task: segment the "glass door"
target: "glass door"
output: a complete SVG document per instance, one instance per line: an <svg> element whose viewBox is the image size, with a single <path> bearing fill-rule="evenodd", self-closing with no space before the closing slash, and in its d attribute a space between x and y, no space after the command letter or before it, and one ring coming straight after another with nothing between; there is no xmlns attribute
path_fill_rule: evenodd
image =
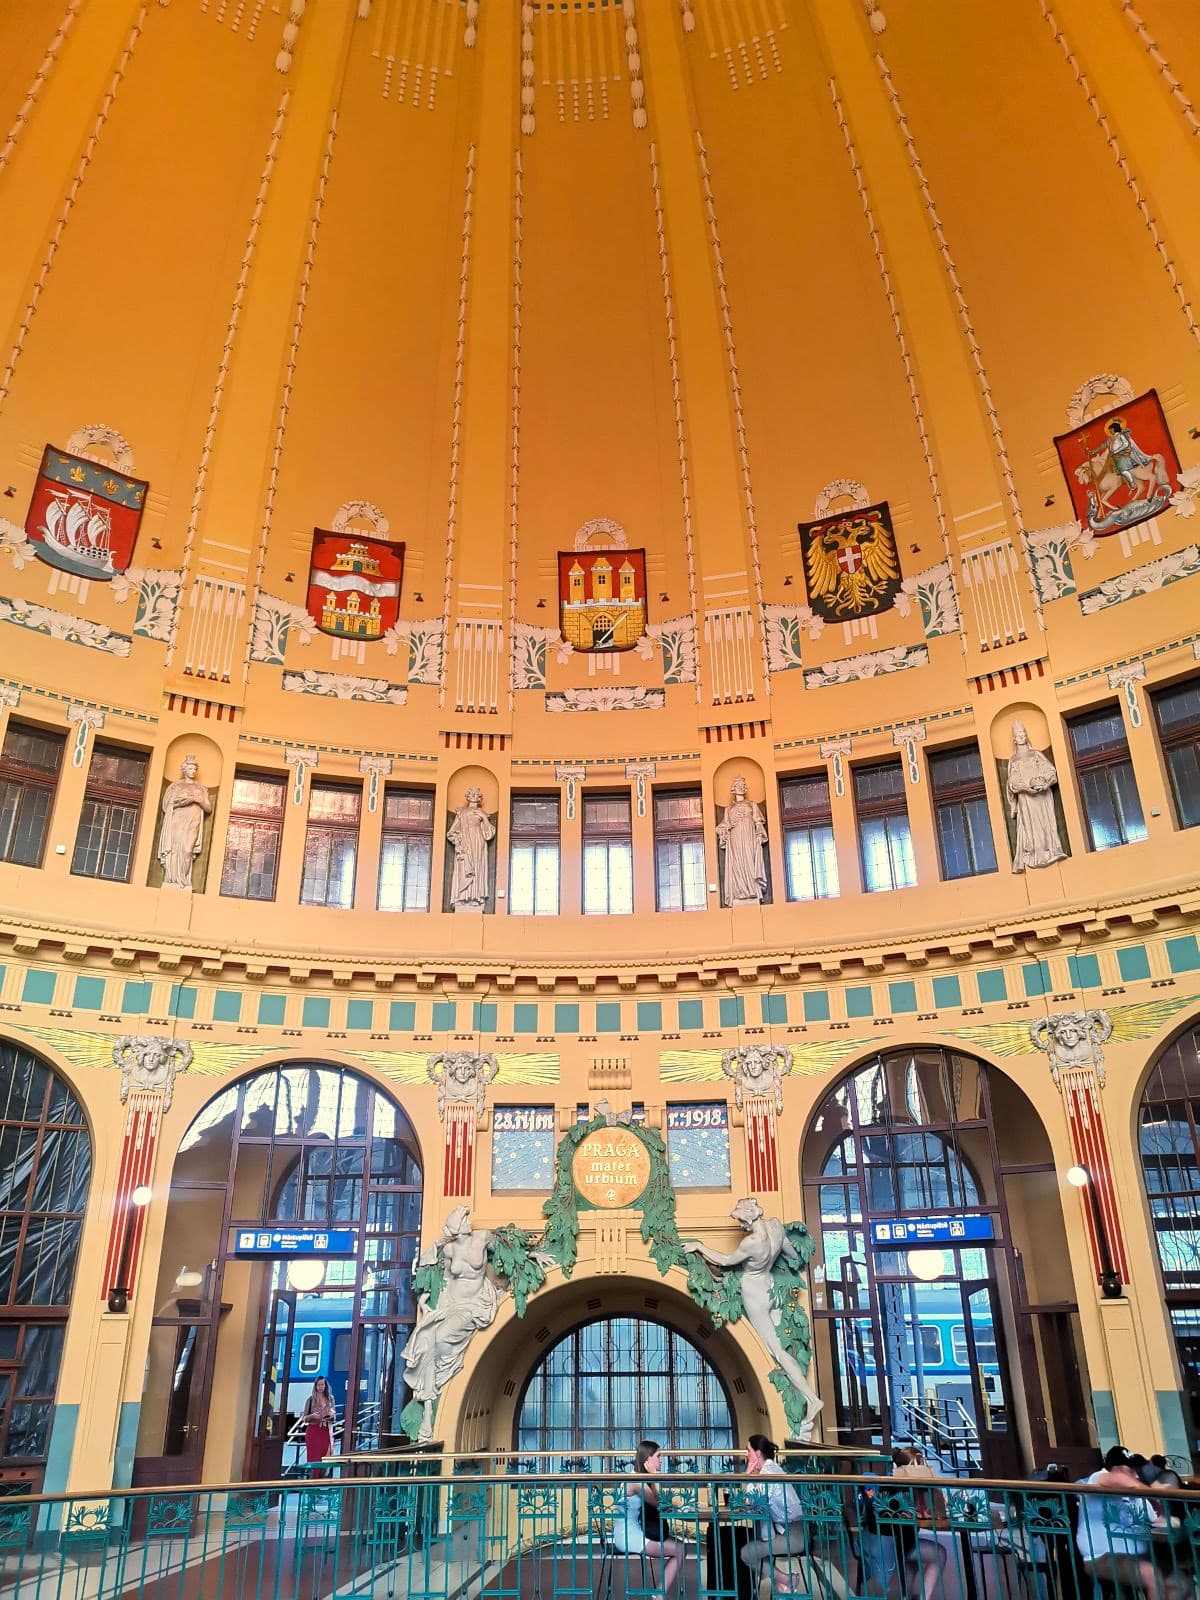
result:
<svg viewBox="0 0 1200 1600"><path fill-rule="evenodd" d="M258 1400L250 1446L250 1477L255 1480L274 1480L281 1477L287 1430L287 1398L296 1329L297 1295L295 1291L277 1289L272 1292L263 1340Z"/></svg>
<svg viewBox="0 0 1200 1600"><path fill-rule="evenodd" d="M1008 1364L1004 1352L1004 1333L994 1283L987 1282L976 1287L963 1286L963 1335L979 1441L982 1468L985 1476L1000 1477L1018 1476L1019 1467L1018 1452L1013 1434L1013 1414L1008 1388Z"/></svg>

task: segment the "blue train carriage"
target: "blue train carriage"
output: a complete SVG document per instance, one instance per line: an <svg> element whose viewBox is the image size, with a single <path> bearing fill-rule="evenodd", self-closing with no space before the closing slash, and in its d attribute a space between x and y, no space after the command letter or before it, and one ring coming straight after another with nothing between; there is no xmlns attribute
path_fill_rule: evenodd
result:
<svg viewBox="0 0 1200 1600"><path fill-rule="evenodd" d="M287 1384L285 1410L290 1419L298 1418L317 1378L325 1377L341 1420L345 1413L351 1350L352 1297L323 1294L298 1299Z"/></svg>
<svg viewBox="0 0 1200 1600"><path fill-rule="evenodd" d="M893 1389L898 1384L915 1404L936 1405L939 1398L954 1397L969 1405L972 1367L960 1293L957 1284L943 1291L923 1288L915 1323L920 1350L913 1341L914 1317L908 1309L900 1311L907 1356L891 1374ZM1002 1421L1003 1389L992 1319L976 1315L972 1323L981 1391L994 1425ZM878 1412L880 1402L876 1356L869 1320L863 1319L859 1339L847 1339L846 1361L862 1385L870 1405Z"/></svg>

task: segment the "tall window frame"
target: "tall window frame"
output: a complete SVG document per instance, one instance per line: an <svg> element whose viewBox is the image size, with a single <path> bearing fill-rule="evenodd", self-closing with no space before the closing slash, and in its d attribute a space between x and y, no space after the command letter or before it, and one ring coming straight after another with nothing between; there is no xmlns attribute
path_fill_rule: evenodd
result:
<svg viewBox="0 0 1200 1600"><path fill-rule="evenodd" d="M310 786L300 897L301 904L351 910L354 905L362 798L362 786L333 780L314 780Z"/></svg>
<svg viewBox="0 0 1200 1600"><path fill-rule="evenodd" d="M435 808L435 793L432 789L389 784L384 790L383 815L377 896L377 909L396 912L422 912L430 909Z"/></svg>
<svg viewBox="0 0 1200 1600"><path fill-rule="evenodd" d="M557 793L528 791L512 793L510 815L508 908L510 914L533 916L557 915L560 908L561 870L560 798Z"/></svg>
<svg viewBox="0 0 1200 1600"><path fill-rule="evenodd" d="M141 824L149 765L149 752L98 740L93 748L76 836L71 871L73 875L116 882L129 882Z"/></svg>
<svg viewBox="0 0 1200 1600"><path fill-rule="evenodd" d="M1198 1018L1158 1054L1146 1078L1138 1108L1138 1142L1143 1180L1165 1303L1183 1377L1183 1401L1193 1457L1200 1460L1200 1267L1200 1022Z"/></svg>
<svg viewBox="0 0 1200 1600"><path fill-rule="evenodd" d="M722 1376L704 1352L680 1331L649 1317L614 1316L592 1320L570 1330L542 1355L525 1383L514 1417L514 1447L521 1452L559 1458L580 1470L603 1470L602 1460L592 1453L612 1448L614 1442L652 1435L662 1443L677 1470L690 1470L686 1452L735 1447L736 1414ZM710 1458L699 1457L702 1470Z"/></svg>
<svg viewBox="0 0 1200 1600"><path fill-rule="evenodd" d="M1149 694L1173 800L1177 826L1182 829L1200 826L1200 676L1154 689Z"/></svg>
<svg viewBox="0 0 1200 1600"><path fill-rule="evenodd" d="M276 894L288 785L286 776L237 769L235 773L222 872L220 892L223 896L273 902Z"/></svg>
<svg viewBox="0 0 1200 1600"><path fill-rule="evenodd" d="M972 741L928 752L927 761L942 879L949 881L992 873L999 870L980 753L977 742Z"/></svg>
<svg viewBox="0 0 1200 1600"><path fill-rule="evenodd" d="M10 718L0 750L0 861L20 866L40 867L43 860L67 736L61 731Z"/></svg>
<svg viewBox="0 0 1200 1600"><path fill-rule="evenodd" d="M840 897L840 885L828 775L824 769L782 777L779 783L785 862L787 900L795 902Z"/></svg>
<svg viewBox="0 0 1200 1600"><path fill-rule="evenodd" d="M0 1471L20 1479L23 1492L39 1492L43 1480L61 1360L92 1173L91 1137L82 1105L66 1082L42 1059L14 1042L0 1040Z"/></svg>
<svg viewBox="0 0 1200 1600"><path fill-rule="evenodd" d="M634 904L632 806L628 790L585 793L582 798L582 855L581 902L583 915L623 915L633 913Z"/></svg>
<svg viewBox="0 0 1200 1600"><path fill-rule="evenodd" d="M871 893L915 887L917 880L903 762L898 759L867 764L852 769L861 866L865 891Z"/></svg>
<svg viewBox="0 0 1200 1600"><path fill-rule="evenodd" d="M1066 721L1075 774L1090 847L1095 853L1146 839L1145 820L1120 706L1113 701L1069 716Z"/></svg>
<svg viewBox="0 0 1200 1600"><path fill-rule="evenodd" d="M705 855L703 792L699 787L654 790L653 801L656 904L658 911L699 911L707 908L707 873Z"/></svg>

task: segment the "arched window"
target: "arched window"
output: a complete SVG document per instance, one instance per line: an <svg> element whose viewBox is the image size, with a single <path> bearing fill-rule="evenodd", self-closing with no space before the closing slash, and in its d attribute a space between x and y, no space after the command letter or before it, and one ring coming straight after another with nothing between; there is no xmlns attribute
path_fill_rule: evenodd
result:
<svg viewBox="0 0 1200 1600"><path fill-rule="evenodd" d="M517 1414L515 1445L519 1451L559 1455L584 1455L601 1450L633 1448L642 1437L656 1438L675 1457L693 1450L734 1447L734 1414L720 1377L702 1352L683 1335L660 1323L646 1319L615 1317L592 1321L570 1331L546 1352L528 1380Z"/></svg>
<svg viewBox="0 0 1200 1600"><path fill-rule="evenodd" d="M35 1055L15 1043L0 1040L0 1461L36 1489L41 1486L91 1171L91 1144L81 1105L63 1080Z"/></svg>
<svg viewBox="0 0 1200 1600"><path fill-rule="evenodd" d="M135 1482L199 1481L216 1396L223 1383L253 1396L230 1436L227 1417L217 1423L230 1458L209 1464L221 1476L276 1477L295 1462L286 1442L316 1374L329 1380L349 1447L372 1448L396 1433L406 1396L401 1354L415 1320L412 1268L421 1222L423 1168L413 1128L389 1094L346 1067L305 1062L271 1067L224 1089L196 1116L181 1142L172 1177L155 1306L146 1394L140 1419ZM288 1258L288 1240L303 1232L305 1261Z"/></svg>
<svg viewBox="0 0 1200 1600"><path fill-rule="evenodd" d="M932 1046L883 1052L838 1080L818 1107L804 1143L805 1217L819 1240L813 1306L818 1378L844 1439L882 1446L916 1438L947 1471L1015 1472L1025 1457L1085 1461L1092 1442L1077 1315L1070 1302L1071 1274L1057 1181L1045 1129L1012 1081L968 1056ZM1029 1438L1021 1451L1013 1395L1019 1386L1026 1396Z"/></svg>
<svg viewBox="0 0 1200 1600"><path fill-rule="evenodd" d="M1143 1091L1139 1117L1140 1155L1168 1311L1176 1343L1187 1406L1185 1421L1190 1429L1193 1454L1200 1454L1200 1128L1200 1027L1198 1023L1171 1043L1154 1064Z"/></svg>

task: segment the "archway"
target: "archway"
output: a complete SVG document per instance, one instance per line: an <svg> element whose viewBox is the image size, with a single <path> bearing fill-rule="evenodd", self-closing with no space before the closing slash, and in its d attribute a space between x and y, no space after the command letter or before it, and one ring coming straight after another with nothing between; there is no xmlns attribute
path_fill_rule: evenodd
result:
<svg viewBox="0 0 1200 1600"><path fill-rule="evenodd" d="M1200 1458L1200 1021L1196 1021L1161 1052L1150 1069L1141 1097L1138 1116L1138 1142L1165 1301L1176 1346L1185 1400L1185 1419L1193 1458Z"/></svg>
<svg viewBox="0 0 1200 1600"><path fill-rule="evenodd" d="M813 1302L818 1382L843 1441L880 1446L916 1439L949 1470L1008 1475L1051 1458L1084 1464L1093 1448L1095 1436L1059 1188L1047 1135L1028 1099L1006 1075L971 1057L933 1045L883 1052L853 1069L830 1088L811 1122L802 1152L806 1220L817 1239Z"/></svg>
<svg viewBox="0 0 1200 1600"><path fill-rule="evenodd" d="M45 1061L14 1041L0 1040L0 1477L22 1492L42 1491L64 1341L91 1174L91 1140L83 1109L66 1082Z"/></svg>
<svg viewBox="0 0 1200 1600"><path fill-rule="evenodd" d="M485 1342L482 1335L468 1354L469 1377L456 1422L448 1416L445 1438L460 1450L547 1449L553 1456L543 1469L559 1471L564 1460L577 1464L593 1448L632 1450L644 1433L676 1448L669 1434L673 1422L680 1452L723 1447L727 1428L735 1443L752 1431L770 1431L767 1401L759 1374L765 1365L760 1350L744 1324L715 1328L687 1294L657 1276L643 1276L632 1270L622 1275L579 1277L541 1291L529 1304L524 1319L516 1319L507 1305ZM687 1412L666 1404L661 1388L623 1391L628 1408L615 1416L611 1408L596 1425L576 1409L553 1420L555 1436L540 1447L521 1440L523 1408L542 1366L557 1348L571 1357L572 1371L589 1329L609 1329L598 1337L610 1347L618 1321L637 1326L642 1333L623 1336L637 1354L652 1351L655 1365L693 1373L708 1386L702 1414L721 1432L719 1439L697 1440L699 1426ZM618 1431L598 1446L587 1429L612 1425ZM573 1378L568 1404L577 1408L583 1395ZM530 1411L524 1423L528 1432L542 1427Z"/></svg>
<svg viewBox="0 0 1200 1600"><path fill-rule="evenodd" d="M411 1277L421 1218L422 1164L415 1135L404 1113L383 1089L343 1065L291 1061L264 1069L224 1089L200 1111L182 1139L172 1174L134 1473L134 1483L278 1477L300 1460L302 1440L294 1423L317 1375L328 1378L348 1444L366 1449L397 1433L405 1394L401 1353L416 1316Z"/></svg>

